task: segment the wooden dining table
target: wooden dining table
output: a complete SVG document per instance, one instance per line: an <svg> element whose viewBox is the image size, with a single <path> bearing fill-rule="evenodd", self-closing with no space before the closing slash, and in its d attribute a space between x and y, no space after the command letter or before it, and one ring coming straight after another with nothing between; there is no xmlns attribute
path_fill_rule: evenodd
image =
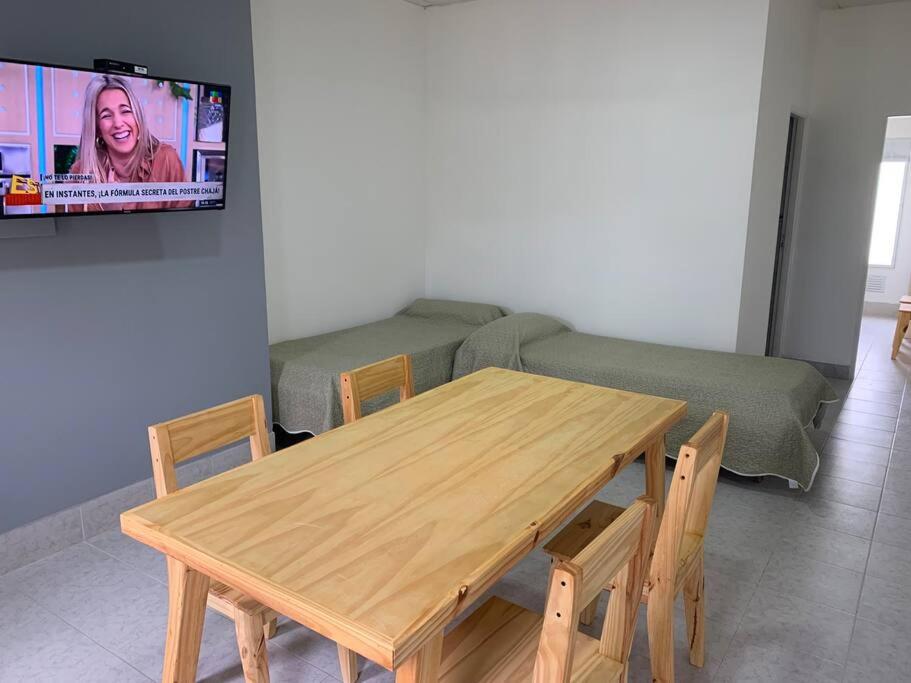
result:
<svg viewBox="0 0 911 683"><path fill-rule="evenodd" d="M209 580L218 580L394 672L398 683L437 681L444 628L636 458L646 455L645 492L663 505L665 493L665 433L686 414L686 402L500 369L484 369L364 418L124 513L120 519L124 533L168 555L169 611L163 681L182 683L195 680Z"/></svg>

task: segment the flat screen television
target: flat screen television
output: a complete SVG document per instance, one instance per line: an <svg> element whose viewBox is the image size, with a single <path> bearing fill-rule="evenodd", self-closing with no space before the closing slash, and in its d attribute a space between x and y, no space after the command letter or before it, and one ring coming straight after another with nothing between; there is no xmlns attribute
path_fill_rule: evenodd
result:
<svg viewBox="0 0 911 683"><path fill-rule="evenodd" d="M0 59L0 220L50 216L224 209L228 162L228 129L231 95L230 86L176 79L116 74L69 67Z"/></svg>

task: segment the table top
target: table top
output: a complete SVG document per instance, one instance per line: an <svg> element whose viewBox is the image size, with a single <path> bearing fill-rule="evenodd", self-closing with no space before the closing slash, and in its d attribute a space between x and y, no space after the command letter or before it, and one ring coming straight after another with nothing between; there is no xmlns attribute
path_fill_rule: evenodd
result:
<svg viewBox="0 0 911 683"><path fill-rule="evenodd" d="M684 416L687 403L506 370L485 369L345 426L122 514L123 532L246 594L390 669L402 663L595 494L624 466Z"/></svg>

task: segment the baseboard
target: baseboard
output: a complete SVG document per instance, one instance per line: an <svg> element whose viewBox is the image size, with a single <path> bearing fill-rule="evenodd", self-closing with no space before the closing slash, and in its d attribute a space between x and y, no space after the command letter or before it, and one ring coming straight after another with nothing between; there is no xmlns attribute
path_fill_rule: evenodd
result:
<svg viewBox="0 0 911 683"><path fill-rule="evenodd" d="M896 316L898 308L897 303L879 302L864 302L863 311L864 315L869 315L873 316L894 318Z"/></svg>
<svg viewBox="0 0 911 683"><path fill-rule="evenodd" d="M847 380L853 379L853 370L852 366L812 361L805 361L815 368L825 377L834 379Z"/></svg>
<svg viewBox="0 0 911 683"><path fill-rule="evenodd" d="M17 528L0 535L0 576L102 533L119 528L120 513L155 499L153 480L149 478ZM251 459L249 444L244 442L204 458L199 458L177 468L178 480L181 486L189 485L233 468Z"/></svg>

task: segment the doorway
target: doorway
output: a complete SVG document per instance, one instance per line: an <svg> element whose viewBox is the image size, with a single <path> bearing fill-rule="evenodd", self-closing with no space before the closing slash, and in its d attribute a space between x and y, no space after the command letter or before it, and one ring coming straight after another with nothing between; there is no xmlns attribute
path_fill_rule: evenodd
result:
<svg viewBox="0 0 911 683"><path fill-rule="evenodd" d="M888 117L881 161L879 167L868 261L868 269L864 300L866 313L893 316L898 300L911 292L911 173L908 168L911 161L911 116Z"/></svg>
<svg viewBox="0 0 911 683"><path fill-rule="evenodd" d="M789 123L787 145L776 244L766 348L766 356L778 356L780 352L780 342L790 254L797 193L797 182L805 121L802 117L791 114Z"/></svg>

